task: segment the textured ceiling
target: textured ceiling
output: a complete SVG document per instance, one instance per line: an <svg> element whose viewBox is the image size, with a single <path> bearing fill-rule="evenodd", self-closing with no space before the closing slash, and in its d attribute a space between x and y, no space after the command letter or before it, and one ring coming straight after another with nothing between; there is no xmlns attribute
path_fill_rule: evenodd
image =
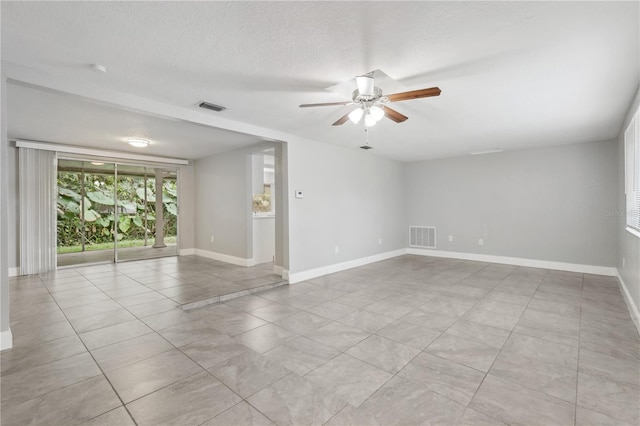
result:
<svg viewBox="0 0 640 426"><path fill-rule="evenodd" d="M374 154L405 161L457 155L498 148L507 150L534 146L608 139L617 136L624 115L637 88L640 74L639 2L77 2L2 2L2 59L57 76L73 79L78 85L98 85L105 90L134 94L189 109L204 99L230 108L219 116L328 143L355 148L364 142L363 128L349 123L337 128L329 125L350 110L346 107L299 109L299 103L345 101L343 96L326 89L378 68L395 80L393 85L408 90L437 86L443 90L440 97L396 103L393 107L410 118L400 125L385 119L369 132ZM89 63L105 64L109 72L105 75L90 71Z"/></svg>

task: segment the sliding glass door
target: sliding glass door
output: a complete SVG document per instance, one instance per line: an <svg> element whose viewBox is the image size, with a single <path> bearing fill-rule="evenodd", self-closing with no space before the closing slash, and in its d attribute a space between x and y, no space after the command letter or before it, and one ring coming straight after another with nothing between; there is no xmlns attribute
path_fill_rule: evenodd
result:
<svg viewBox="0 0 640 426"><path fill-rule="evenodd" d="M117 260L127 260L144 259L153 257L177 255L177 171L160 168L153 168L129 165L118 165L118 198L119 212L118 225L119 237L116 250Z"/></svg>
<svg viewBox="0 0 640 426"><path fill-rule="evenodd" d="M58 165L57 239L58 266L103 262L114 262L177 255L177 170L135 165L60 159Z"/></svg>
<svg viewBox="0 0 640 426"><path fill-rule="evenodd" d="M115 237L115 195L114 191L115 173L115 163L92 162L58 159L57 233L57 242L58 266L66 266L74 264L114 261Z"/></svg>

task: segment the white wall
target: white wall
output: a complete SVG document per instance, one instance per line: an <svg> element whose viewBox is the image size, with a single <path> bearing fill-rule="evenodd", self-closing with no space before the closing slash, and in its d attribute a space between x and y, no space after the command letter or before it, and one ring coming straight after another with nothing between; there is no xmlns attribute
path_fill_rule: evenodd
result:
<svg viewBox="0 0 640 426"><path fill-rule="evenodd" d="M617 211L617 144L613 141L568 145L501 153L445 159L408 164L406 177L407 209L410 225L435 225L437 229L439 250L502 256L600 266L616 266L617 238L616 226L617 218L606 213ZM484 247L477 244L480 238L484 239ZM453 235L453 242L448 241L448 235Z"/></svg>
<svg viewBox="0 0 640 426"><path fill-rule="evenodd" d="M252 174L251 178L252 182L252 194L258 194L263 193L264 189L264 155L257 153L252 155L251 163L252 161Z"/></svg>
<svg viewBox="0 0 640 426"><path fill-rule="evenodd" d="M275 251L275 216L271 216L267 217L254 217L252 229L253 235L253 258L256 264L266 263L274 261Z"/></svg>
<svg viewBox="0 0 640 426"><path fill-rule="evenodd" d="M618 236L618 255L617 264L619 273L635 305L636 309L640 308L640 238L626 231L626 220L623 214L619 220L617 228ZM618 142L618 160L619 176L617 188L618 200L618 209L621 213L626 211L625 205L624 182L624 133L633 115L638 109L640 105L640 87L637 92L622 126ZM624 267L622 261L623 257L625 261Z"/></svg>
<svg viewBox="0 0 640 426"><path fill-rule="evenodd" d="M296 273L391 251L406 247L405 231L406 219L404 212L405 199L403 164L398 162L377 157L370 151L349 149L323 143L299 140L292 140L288 145L289 199L289 269L291 273ZM304 198L298 199L293 196L295 190L303 190ZM339 253L335 254L334 247L339 246Z"/></svg>

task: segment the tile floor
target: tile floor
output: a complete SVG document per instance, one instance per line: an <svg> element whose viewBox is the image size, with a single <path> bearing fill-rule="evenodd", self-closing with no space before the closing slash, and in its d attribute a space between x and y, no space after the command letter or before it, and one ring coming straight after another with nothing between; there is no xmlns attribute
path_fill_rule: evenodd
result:
<svg viewBox="0 0 640 426"><path fill-rule="evenodd" d="M254 424L401 425L422 424L459 425L511 424L558 425L640 424L640 340L614 278L448 259L405 256L186 312L174 307L180 294L192 296L212 283L230 277L224 266L205 259L188 257L65 270L50 275L23 277L11 280L11 316L15 347L0 354L2 426L32 424L61 425L243 425ZM179 283L190 291L173 291ZM244 280L256 279L242 269Z"/></svg>

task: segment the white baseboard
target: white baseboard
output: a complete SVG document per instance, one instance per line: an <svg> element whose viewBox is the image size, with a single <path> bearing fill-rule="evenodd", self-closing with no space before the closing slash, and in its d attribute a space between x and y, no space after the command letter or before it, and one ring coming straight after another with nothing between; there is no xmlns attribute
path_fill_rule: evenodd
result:
<svg viewBox="0 0 640 426"><path fill-rule="evenodd" d="M8 271L8 276L11 277L19 276L20 274L20 268L19 266L17 267L10 267Z"/></svg>
<svg viewBox="0 0 640 426"><path fill-rule="evenodd" d="M561 262L519 258L480 254L455 252L426 249L408 248L408 254L437 257L459 259L512 265L566 271L599 275L613 276L617 276L617 269L613 267L598 266L581 264L576 264Z"/></svg>
<svg viewBox="0 0 640 426"><path fill-rule="evenodd" d="M3 350L12 348L13 344L12 333L10 327L8 330L0 332L0 350Z"/></svg>
<svg viewBox="0 0 640 426"><path fill-rule="evenodd" d="M233 256L215 252L195 248L194 250L194 254L199 256L208 258L240 266L250 267L255 265L255 260L251 259L241 258Z"/></svg>
<svg viewBox="0 0 640 426"><path fill-rule="evenodd" d="M617 276L620 288L628 308L631 317L640 335L640 312L631 295L627 287L618 270L616 270L616 276Z"/></svg>
<svg viewBox="0 0 640 426"><path fill-rule="evenodd" d="M368 257L340 263L305 271L290 274L289 279L290 284L292 284L325 275L406 254L477 261L549 269L601 275L612 276L617 276L617 269L613 267L608 267L539 260L489 255L469 253L452 252L426 249L409 248L407 249L401 249Z"/></svg>
<svg viewBox="0 0 640 426"><path fill-rule="evenodd" d="M289 278L289 272L288 270L283 268L282 266L274 265L273 270L274 274L279 275L285 280L288 280Z"/></svg>
<svg viewBox="0 0 640 426"><path fill-rule="evenodd" d="M187 249L181 249L179 250L179 254L180 256L195 255L195 248L189 248Z"/></svg>
<svg viewBox="0 0 640 426"><path fill-rule="evenodd" d="M407 253L407 249L401 249L393 251L379 254L367 257L325 266L305 271L293 273L294 274L289 273L289 283L292 284L333 273L361 266L375 262L403 255Z"/></svg>

